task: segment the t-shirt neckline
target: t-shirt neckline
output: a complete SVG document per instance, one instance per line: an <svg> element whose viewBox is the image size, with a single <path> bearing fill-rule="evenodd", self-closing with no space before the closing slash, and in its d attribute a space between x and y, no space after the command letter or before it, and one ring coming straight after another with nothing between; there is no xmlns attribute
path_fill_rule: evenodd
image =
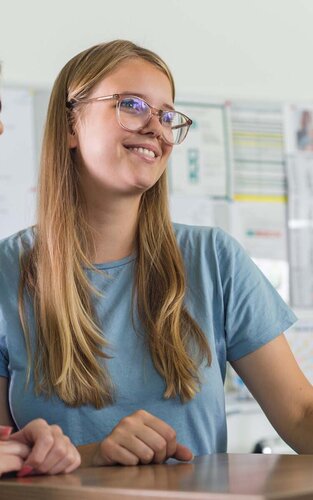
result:
<svg viewBox="0 0 313 500"><path fill-rule="evenodd" d="M131 254L131 255L115 261L111 261L107 262L99 263L94 264L94 267L98 269L109 269L118 267L126 265L136 259L136 254Z"/></svg>

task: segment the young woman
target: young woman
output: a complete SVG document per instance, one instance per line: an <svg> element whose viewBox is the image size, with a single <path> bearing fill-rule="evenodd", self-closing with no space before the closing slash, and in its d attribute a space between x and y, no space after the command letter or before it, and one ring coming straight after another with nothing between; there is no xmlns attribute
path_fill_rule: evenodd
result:
<svg viewBox="0 0 313 500"><path fill-rule="evenodd" d="M42 419L37 419L30 422L10 439L10 436L13 428L12 425L0 425L0 476L5 473L14 471L18 471L20 477L30 474L35 470L38 473L54 474L72 471L80 465L80 455L76 448L70 441L68 437L64 435L61 428L56 425L50 425ZM6 384L1 383L0 406L1 407L0 414L2 421L11 424L11 418L4 409L7 405L8 397L7 393L2 390ZM0 135L4 132L4 127L0 116ZM3 323L1 319L1 335L2 336ZM0 268L0 276L2 276L2 268ZM2 107L0 98L0 112ZM1 349L1 357L3 353Z"/></svg>
<svg viewBox="0 0 313 500"><path fill-rule="evenodd" d="M221 230L172 224L168 212L166 170L170 153L186 136L191 120L174 108L174 82L168 67L156 54L127 41L118 40L90 48L69 61L58 76L52 91L44 137L39 189L38 221L35 226L3 240L0 246L0 378L3 401L0 416L3 423L14 422L18 429L40 416L50 424L58 424L80 451L84 465L159 463L170 457L188 461L195 455L225 451L227 443L223 384L227 360L236 369L283 438L299 452L313 452L313 389L299 369L282 333L296 318L238 244Z"/></svg>

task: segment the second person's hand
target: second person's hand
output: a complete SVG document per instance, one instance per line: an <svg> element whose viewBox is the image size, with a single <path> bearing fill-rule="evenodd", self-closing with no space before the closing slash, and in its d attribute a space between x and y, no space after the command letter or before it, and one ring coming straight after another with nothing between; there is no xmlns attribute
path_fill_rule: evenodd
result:
<svg viewBox="0 0 313 500"><path fill-rule="evenodd" d="M81 461L79 453L68 437L64 435L62 429L56 425L49 425L44 419L37 419L32 421L19 431L11 435L10 439L29 446L31 450L25 461L23 468L20 470L19 475L28 475L33 469L36 473L49 474L69 473L79 467Z"/></svg>
<svg viewBox="0 0 313 500"><path fill-rule="evenodd" d="M10 440L10 435L12 431L12 427L8 426L4 426L0 425L0 476L5 473L22 470L23 465L25 460L31 451L29 447L25 444Z"/></svg>

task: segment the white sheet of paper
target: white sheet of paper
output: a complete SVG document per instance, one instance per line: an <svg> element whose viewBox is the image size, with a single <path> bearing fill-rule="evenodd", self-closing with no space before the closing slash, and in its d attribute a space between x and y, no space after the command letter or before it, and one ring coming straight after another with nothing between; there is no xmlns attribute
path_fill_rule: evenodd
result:
<svg viewBox="0 0 313 500"><path fill-rule="evenodd" d="M233 141L234 175L234 193L235 199L243 199L247 197L281 197L286 195L286 183L284 165L283 126L283 112L281 104L275 104L251 102L233 102L231 106L231 118Z"/></svg>
<svg viewBox="0 0 313 500"><path fill-rule="evenodd" d="M203 197L195 197L176 194L171 194L170 199L170 205L171 217L174 222L185 224L205 226L218 226L228 232L231 230L230 223L230 205L227 201L221 200L214 200Z"/></svg>
<svg viewBox="0 0 313 500"><path fill-rule="evenodd" d="M230 147L228 134L227 113L225 105L198 103L177 102L176 107L188 115L193 121L186 140L180 145L174 147L170 163L170 181L171 191L178 194L217 197L224 198L230 196Z"/></svg>
<svg viewBox="0 0 313 500"><path fill-rule="evenodd" d="M246 202L234 202L232 209L232 229L234 236L241 242L251 257L260 259L281 260L287 261L287 222L286 203Z"/></svg>

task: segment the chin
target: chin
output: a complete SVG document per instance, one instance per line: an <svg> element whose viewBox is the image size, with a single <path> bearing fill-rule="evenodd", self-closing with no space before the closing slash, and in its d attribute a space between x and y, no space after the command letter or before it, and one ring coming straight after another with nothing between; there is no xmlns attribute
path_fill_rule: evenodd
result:
<svg viewBox="0 0 313 500"><path fill-rule="evenodd" d="M159 179L157 179L153 181L149 180L145 181L142 179L138 180L133 182L132 185L134 189L135 192L140 193L146 192L148 190L153 187L158 180Z"/></svg>
<svg viewBox="0 0 313 500"><path fill-rule="evenodd" d="M129 194L132 196L140 196L149 190L152 186L152 185L147 186L137 185L139 186L135 186L131 189L128 189L127 192L127 194Z"/></svg>

